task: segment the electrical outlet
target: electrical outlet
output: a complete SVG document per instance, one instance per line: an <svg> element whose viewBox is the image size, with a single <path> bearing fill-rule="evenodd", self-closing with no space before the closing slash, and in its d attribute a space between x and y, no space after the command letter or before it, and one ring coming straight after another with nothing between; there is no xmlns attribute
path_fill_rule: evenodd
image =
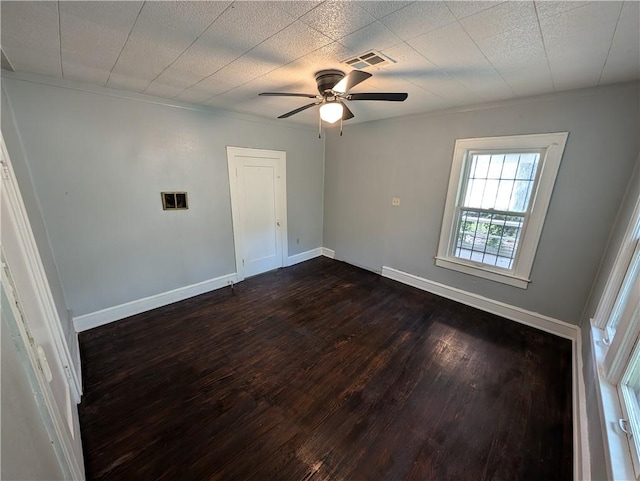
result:
<svg viewBox="0 0 640 481"><path fill-rule="evenodd" d="M399 206L400 204L400 198L396 197L393 197L392 200L392 206Z"/></svg>

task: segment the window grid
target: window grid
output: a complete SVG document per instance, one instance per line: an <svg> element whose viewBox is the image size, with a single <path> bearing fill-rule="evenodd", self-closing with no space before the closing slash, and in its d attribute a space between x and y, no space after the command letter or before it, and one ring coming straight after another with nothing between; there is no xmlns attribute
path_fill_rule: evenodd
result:
<svg viewBox="0 0 640 481"><path fill-rule="evenodd" d="M506 269L513 269L519 241L525 219L525 215L506 215L502 213L494 213L465 209L460 209L459 233L456 240L454 256L461 258ZM513 230L513 236L508 235L510 230Z"/></svg>
<svg viewBox="0 0 640 481"><path fill-rule="evenodd" d="M542 151L476 151L468 153L467 174L459 199L461 204L458 208L456 235L453 252L455 257L507 270L514 269L519 243L530 206L533 189L538 177L538 166ZM517 156L517 161L510 174L506 173L507 156ZM487 188L490 181L498 181L492 186L493 195L487 200ZM508 198L505 205L504 199L499 200L503 186L508 190ZM480 169L481 157L489 157L487 164ZM522 163L525 155L529 156L528 162ZM495 207L508 207L504 211ZM482 187L481 193L476 187Z"/></svg>

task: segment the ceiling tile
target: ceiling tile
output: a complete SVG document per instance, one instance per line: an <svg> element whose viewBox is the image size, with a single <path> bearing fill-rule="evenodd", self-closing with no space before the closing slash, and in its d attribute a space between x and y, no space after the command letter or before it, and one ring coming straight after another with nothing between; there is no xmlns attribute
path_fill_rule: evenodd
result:
<svg viewBox="0 0 640 481"><path fill-rule="evenodd" d="M222 108L229 108L233 110L246 113L250 109L258 106L259 98L257 97L256 88L250 84L246 84L229 90L219 95L212 98L205 102L206 105L215 106Z"/></svg>
<svg viewBox="0 0 640 481"><path fill-rule="evenodd" d="M383 24L377 21L353 33L340 39L339 42L357 55L364 53L371 50L376 50L381 51L402 42L400 38Z"/></svg>
<svg viewBox="0 0 640 481"><path fill-rule="evenodd" d="M116 73L112 71L109 75L106 86L112 88L126 90L136 92L141 92L150 84L150 79L141 78L138 76Z"/></svg>
<svg viewBox="0 0 640 481"><path fill-rule="evenodd" d="M514 92L495 69L479 68L475 69L469 69L464 76L458 79L462 83L468 87L468 89L480 95L486 101L510 98L515 96Z"/></svg>
<svg viewBox="0 0 640 481"><path fill-rule="evenodd" d="M351 67L341 62L354 54L352 51L338 42L333 42L298 59L290 65L298 66L306 72L310 72L314 73L320 70L331 69L350 71Z"/></svg>
<svg viewBox="0 0 640 481"><path fill-rule="evenodd" d="M448 74L438 69L434 68L421 74L417 74L411 77L410 82L418 86L443 98L450 99L460 96L472 96L476 99L477 95L469 90L465 85L454 79Z"/></svg>
<svg viewBox="0 0 640 481"><path fill-rule="evenodd" d="M309 75L301 75L298 69L290 69L287 65L251 82L251 85L256 86L256 94L262 92L271 91L304 93L313 94L317 94L316 85L313 74Z"/></svg>
<svg viewBox="0 0 640 481"><path fill-rule="evenodd" d="M227 65L215 73L212 77L223 79L226 82L237 85L242 85L275 69L276 65L271 60L262 58L258 55L254 56L251 52ZM193 85L195 88L211 77L208 77Z"/></svg>
<svg viewBox="0 0 640 481"><path fill-rule="evenodd" d="M250 59L257 59L269 62L272 66L271 70L295 60L305 55L331 43L331 39L301 21L296 21L268 39L247 54Z"/></svg>
<svg viewBox="0 0 640 481"><path fill-rule="evenodd" d="M147 88L144 93L147 94L165 98L172 98L180 94L184 89L170 85L164 84L156 80L150 84Z"/></svg>
<svg viewBox="0 0 640 481"><path fill-rule="evenodd" d="M576 46L585 40L589 44L605 42L610 42L622 7L622 2L615 2L594 2L551 17L540 19L540 25L544 40L546 45L563 44L567 47Z"/></svg>
<svg viewBox="0 0 640 481"><path fill-rule="evenodd" d="M381 19L380 21L405 41L425 33L429 32L456 21L452 13L444 2L415 2Z"/></svg>
<svg viewBox="0 0 640 481"><path fill-rule="evenodd" d="M636 79L640 77L640 3L633 1L627 1L624 5L615 32L614 37L609 54L607 58L600 82L602 84L632 80Z"/></svg>
<svg viewBox="0 0 640 481"><path fill-rule="evenodd" d="M333 2L329 1L322 4L300 18L305 23L332 39L337 40L369 24L373 23L376 19L355 2Z"/></svg>
<svg viewBox="0 0 640 481"><path fill-rule="evenodd" d="M176 100L196 104L202 103L212 97L213 95L201 90L190 89L186 89L181 92L175 99Z"/></svg>
<svg viewBox="0 0 640 481"><path fill-rule="evenodd" d="M569 58L561 67L552 65L552 69L554 84L557 91L569 90L597 86L600 78L602 69L596 67L589 60L582 58Z"/></svg>
<svg viewBox="0 0 640 481"><path fill-rule="evenodd" d="M237 58L237 53L228 48L222 48L219 50L207 45L203 42L198 41L192 46L173 63L158 76L155 80L166 84L184 88L188 88L210 75L214 73Z"/></svg>
<svg viewBox="0 0 640 481"><path fill-rule="evenodd" d="M143 2L86 2L60 2L60 24L63 71L64 78L102 84L106 83L110 72L118 57L137 18Z"/></svg>
<svg viewBox="0 0 640 481"><path fill-rule="evenodd" d="M231 2L146 2L131 34L117 62L107 83L109 87L124 87L141 91L196 40L223 11L229 6Z"/></svg>
<svg viewBox="0 0 640 481"><path fill-rule="evenodd" d="M524 69L529 66L542 64L549 65L543 48L536 44L521 48L506 50L502 52L494 51L487 53L487 57L496 70L501 73L503 70L516 69Z"/></svg>
<svg viewBox="0 0 640 481"><path fill-rule="evenodd" d="M60 56L60 44L58 32L58 8L56 2L43 2L1 1L0 5L1 13L1 39L2 47L16 71L25 71L59 78L62 76Z"/></svg>
<svg viewBox="0 0 640 481"><path fill-rule="evenodd" d="M516 94L520 96L527 96L551 92L554 90L553 82L546 58L542 58L537 61L529 61L526 65L516 66L510 66L499 70L500 75Z"/></svg>
<svg viewBox="0 0 640 481"><path fill-rule="evenodd" d="M292 0L290 1L275 1L269 2L273 5L279 8L296 19L323 3L322 1L304 0Z"/></svg>
<svg viewBox="0 0 640 481"><path fill-rule="evenodd" d="M542 38L537 23L527 24L517 28L501 32L492 36L475 39L476 43L485 54L502 55L509 56L509 51L535 47L543 50L543 45Z"/></svg>
<svg viewBox="0 0 640 481"><path fill-rule="evenodd" d="M475 42L492 65L499 71L503 68L515 68L519 69L524 68L528 65L542 62L547 63L546 54L538 26L534 24L510 30L493 36L480 39Z"/></svg>
<svg viewBox="0 0 640 481"><path fill-rule="evenodd" d="M201 92L208 95L205 100L225 92L233 89L246 82L238 82L226 73L219 72L205 79L184 92L193 91Z"/></svg>
<svg viewBox="0 0 640 481"><path fill-rule="evenodd" d="M457 19L461 19L475 14L504 2L500 1L446 1L447 5Z"/></svg>
<svg viewBox="0 0 640 481"><path fill-rule="evenodd" d="M483 54L461 26L457 22L415 38L407 42L411 46L420 54L440 68L451 73L461 74L468 69L476 67L490 67Z"/></svg>
<svg viewBox="0 0 640 481"><path fill-rule="evenodd" d="M622 4L618 2L596 2L550 17L539 20L555 86L557 90L588 87L597 85L609 51Z"/></svg>
<svg viewBox="0 0 640 481"><path fill-rule="evenodd" d="M476 14L460 20L460 22L469 35L475 40L493 36L519 27L522 28L528 26L537 26L537 19L534 7L533 2L518 1L516 2L505 2Z"/></svg>
<svg viewBox="0 0 640 481"><path fill-rule="evenodd" d="M541 19L549 17L581 7L589 3L585 1L552 1L547 0L543 1L536 1L535 4L538 15Z"/></svg>
<svg viewBox="0 0 640 481"><path fill-rule="evenodd" d="M365 1L359 2L359 5L363 7L370 14L377 19L382 18L412 3L413 2L408 1L393 0L389 1Z"/></svg>
<svg viewBox="0 0 640 481"><path fill-rule="evenodd" d="M156 79L168 85L180 86L184 88L190 87L241 56L293 22L294 18L267 2L236 2L219 17L196 42Z"/></svg>

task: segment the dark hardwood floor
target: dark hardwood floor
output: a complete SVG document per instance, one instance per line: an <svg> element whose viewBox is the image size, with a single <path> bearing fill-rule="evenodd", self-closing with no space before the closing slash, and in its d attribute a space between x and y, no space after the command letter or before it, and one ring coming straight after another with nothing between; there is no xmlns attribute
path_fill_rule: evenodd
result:
<svg viewBox="0 0 640 481"><path fill-rule="evenodd" d="M307 262L248 279L231 289L222 289L82 333L80 337L85 395L79 409L88 480L347 480L572 480L571 342L401 284L352 266L321 257Z"/></svg>

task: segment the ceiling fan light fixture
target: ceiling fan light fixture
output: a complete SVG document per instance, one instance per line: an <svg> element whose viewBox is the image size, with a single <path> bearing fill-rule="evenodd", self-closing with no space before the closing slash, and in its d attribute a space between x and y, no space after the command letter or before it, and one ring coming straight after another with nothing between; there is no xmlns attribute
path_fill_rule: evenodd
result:
<svg viewBox="0 0 640 481"><path fill-rule="evenodd" d="M333 124L337 121L342 118L344 110L342 104L338 102L327 102L321 106L319 111L320 117L323 121Z"/></svg>

